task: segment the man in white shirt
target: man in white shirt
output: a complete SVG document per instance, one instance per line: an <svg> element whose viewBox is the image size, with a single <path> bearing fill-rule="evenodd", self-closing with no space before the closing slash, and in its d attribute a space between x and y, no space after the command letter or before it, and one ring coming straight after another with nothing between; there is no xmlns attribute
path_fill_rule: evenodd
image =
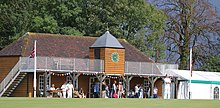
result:
<svg viewBox="0 0 220 108"><path fill-rule="evenodd" d="M138 83L135 87L135 97L138 98L139 98L139 94L138 93L139 90Z"/></svg>
<svg viewBox="0 0 220 108"><path fill-rule="evenodd" d="M72 84L70 80L69 83L65 86L67 86L67 98L72 98L72 94L74 90L73 84Z"/></svg>
<svg viewBox="0 0 220 108"><path fill-rule="evenodd" d="M164 99L170 99L170 92L171 80L167 74L166 75L165 79L164 77L165 88L164 95Z"/></svg>
<svg viewBox="0 0 220 108"><path fill-rule="evenodd" d="M64 98L66 98L67 85L66 82L61 86L63 97Z"/></svg>

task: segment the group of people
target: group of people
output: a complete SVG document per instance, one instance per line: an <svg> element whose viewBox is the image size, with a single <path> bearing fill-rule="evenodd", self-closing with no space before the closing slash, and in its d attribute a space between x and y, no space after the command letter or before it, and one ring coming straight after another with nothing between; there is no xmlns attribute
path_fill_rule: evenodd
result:
<svg viewBox="0 0 220 108"><path fill-rule="evenodd" d="M112 85L109 85L105 83L107 82L102 82L101 93L101 97L100 95L99 84L97 81L94 85L93 92L94 96L92 97L97 98L101 98L99 97L104 98L120 98L124 97L124 87L122 83L123 82L119 82L117 86L117 81L114 81Z"/></svg>
<svg viewBox="0 0 220 108"><path fill-rule="evenodd" d="M106 81L102 82L101 90L100 92L100 84L97 82L96 81L93 87L93 97L96 98L121 98L125 97L125 89L122 83L123 82L119 82L117 86L117 81L115 80L112 85L106 84ZM85 96L82 88L78 91L79 90L74 90L74 87L72 83L70 82L66 83L66 82L61 86L60 91L62 91L58 94L60 97L67 98L73 98L73 96L74 94L74 97L85 98ZM143 86L144 85L136 84L133 91L128 92L128 97L133 98L138 98L149 97L150 95L150 91L149 87L146 91ZM170 99L171 85L171 79L170 77L166 75L164 79L164 99ZM153 98L157 98L158 96L157 97L158 90L156 86L153 89ZM56 90L54 84L52 84L52 86L50 89L51 91ZM101 95L100 94L101 91ZM145 93L147 94L144 94Z"/></svg>
<svg viewBox="0 0 220 108"><path fill-rule="evenodd" d="M101 91L102 89L101 97L104 98L121 98L125 97L125 90L123 85L121 81L120 83L119 81L118 86L116 81L114 81L112 85L113 86L106 85L106 83L104 82L102 83L102 87ZM150 94L150 88L144 88L143 84L136 84L134 88L134 91L131 91L127 93L128 97L133 98L143 98L145 97L158 98L158 89L155 85L153 89L153 90L152 94L153 93L151 97ZM166 73L166 75L163 79L164 85L164 91L163 98L166 99L170 99L171 95L171 80L170 75L169 77ZM97 89L93 91L97 91L99 90L98 87L99 89L99 84L97 83L94 89ZM96 96L95 97L97 98L99 94L100 93L96 92Z"/></svg>
<svg viewBox="0 0 220 108"><path fill-rule="evenodd" d="M62 88L59 88L55 89L55 85L53 83L49 90L52 94L51 95L51 96L55 95L65 98L73 98L74 91L74 87L72 83L70 82L67 83L66 81L61 87ZM82 88L81 91L82 92L83 92Z"/></svg>
<svg viewBox="0 0 220 108"><path fill-rule="evenodd" d="M65 98L72 98L73 96L74 87L72 83L70 82L66 83L66 81L61 87L62 93L62 97Z"/></svg>

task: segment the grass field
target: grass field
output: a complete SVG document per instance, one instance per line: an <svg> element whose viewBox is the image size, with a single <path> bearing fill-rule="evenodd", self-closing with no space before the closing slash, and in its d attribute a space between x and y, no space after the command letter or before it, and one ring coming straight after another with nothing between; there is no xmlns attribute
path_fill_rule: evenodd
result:
<svg viewBox="0 0 220 108"><path fill-rule="evenodd" d="M105 98L93 99L89 98L85 99L70 99L50 98L0 98L0 108L220 108L220 101L218 100L178 100L170 99L172 100L154 99L133 99L129 98L125 99L103 99Z"/></svg>

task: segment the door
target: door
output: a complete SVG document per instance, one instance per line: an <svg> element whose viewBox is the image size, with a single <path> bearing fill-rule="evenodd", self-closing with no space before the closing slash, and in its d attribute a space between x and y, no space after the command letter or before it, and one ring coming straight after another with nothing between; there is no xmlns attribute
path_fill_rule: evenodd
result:
<svg viewBox="0 0 220 108"><path fill-rule="evenodd" d="M97 82L97 78L95 77L90 77L89 82L89 98L93 98L93 90L95 82L96 80Z"/></svg>
<svg viewBox="0 0 220 108"><path fill-rule="evenodd" d="M219 97L219 87L215 87L214 90L214 94L213 92L214 96L214 99L217 99L218 101Z"/></svg>

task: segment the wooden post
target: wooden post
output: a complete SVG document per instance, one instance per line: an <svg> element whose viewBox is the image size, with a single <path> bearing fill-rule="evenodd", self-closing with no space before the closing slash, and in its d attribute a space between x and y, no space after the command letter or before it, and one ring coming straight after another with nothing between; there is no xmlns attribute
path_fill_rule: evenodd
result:
<svg viewBox="0 0 220 108"><path fill-rule="evenodd" d="M153 77L153 76L147 79L150 81L151 85L150 93L152 93L149 95L153 96L153 88L154 90L155 83L158 78L159 77Z"/></svg>
<svg viewBox="0 0 220 108"><path fill-rule="evenodd" d="M96 74L96 76L99 81L100 87L99 85L100 96L101 98L102 92L102 84L103 80L107 77L106 76L105 74Z"/></svg>
<svg viewBox="0 0 220 108"><path fill-rule="evenodd" d="M128 94L130 90L130 82L133 77L133 76L128 77L130 76L124 76L122 77L124 81L125 83L126 81L126 87L125 85L126 93L126 97L128 97Z"/></svg>
<svg viewBox="0 0 220 108"><path fill-rule="evenodd" d="M73 73L73 75L69 74L71 75L69 75L73 82L72 83L74 87L75 90L75 84L76 86L75 81L77 80L81 73ZM77 89L78 89L78 88L77 87Z"/></svg>

